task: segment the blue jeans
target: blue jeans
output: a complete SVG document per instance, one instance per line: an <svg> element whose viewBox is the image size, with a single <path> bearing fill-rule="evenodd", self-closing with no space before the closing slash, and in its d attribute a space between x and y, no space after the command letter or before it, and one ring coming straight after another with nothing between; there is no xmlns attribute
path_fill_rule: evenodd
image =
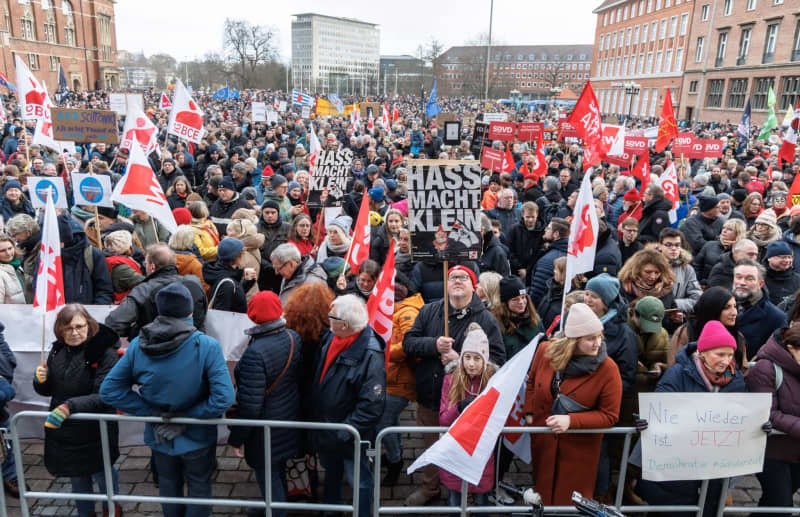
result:
<svg viewBox="0 0 800 517"><path fill-rule="evenodd" d="M271 469L271 500L274 502L286 502L286 493L287 493L284 462L277 464L272 464ZM262 496L265 497L265 471L256 469L255 474ZM273 509L272 512L273 517L286 517L286 510ZM252 515L263 515L265 514L257 509ZM249 516L252 513L248 512Z"/></svg>
<svg viewBox="0 0 800 517"><path fill-rule="evenodd" d="M349 485L353 488L354 464L352 457L348 455L353 448L349 445L344 455L319 452L320 461L325 471L325 481L323 502L329 504L343 504L341 492L341 483L343 476ZM363 450L360 455L360 475L358 491L359 509L358 513L359 517L370 517L372 512L373 488L370 464Z"/></svg>
<svg viewBox="0 0 800 517"><path fill-rule="evenodd" d="M72 493L95 493L106 494L106 485L104 472L100 471L89 476L71 477ZM95 512L95 501L81 500L76 500L75 502L79 517L87 517ZM115 495L119 493L118 479L117 470L111 467L113 487ZM98 491L94 492L94 484L98 485ZM103 502L103 508L107 510L107 502Z"/></svg>
<svg viewBox="0 0 800 517"><path fill-rule="evenodd" d="M211 445L182 455L171 456L152 449L152 454L159 476L159 495L163 497L184 497L184 482L188 489L188 498L208 498L212 497L211 476L215 446ZM165 517L208 517L210 513L210 506L202 505L162 504L162 510Z"/></svg>
<svg viewBox="0 0 800 517"><path fill-rule="evenodd" d="M13 452L11 439L7 439L6 443L7 449L6 453L6 458L2 464L2 475L3 481L17 480L17 474L15 468L15 458ZM4 428L8 429L11 421L7 418L4 422L0 423L0 428Z"/></svg>
<svg viewBox="0 0 800 517"><path fill-rule="evenodd" d="M386 395L384 412L377 426L378 432L388 427L399 425L399 417L401 413L410 402L405 398L391 395ZM395 463L402 461L402 450L400 433L393 433L385 436L382 440L383 447L385 451L388 462Z"/></svg>
<svg viewBox="0 0 800 517"><path fill-rule="evenodd" d="M473 506L489 506L488 493L472 493L473 499ZM461 503L461 492L453 490L449 490L448 505L454 507L460 507ZM471 514L469 515L486 516L489 514Z"/></svg>

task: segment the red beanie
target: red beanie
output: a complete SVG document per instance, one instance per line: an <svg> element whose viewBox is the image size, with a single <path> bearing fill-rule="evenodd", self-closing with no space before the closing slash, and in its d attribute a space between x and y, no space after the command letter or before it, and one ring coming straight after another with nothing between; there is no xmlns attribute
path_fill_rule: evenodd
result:
<svg viewBox="0 0 800 517"><path fill-rule="evenodd" d="M455 271L461 271L465 272L469 275L473 288L475 288L477 283L477 279L475 273L471 269L461 265L457 265L452 267L448 270L448 277Z"/></svg>
<svg viewBox="0 0 800 517"><path fill-rule="evenodd" d="M714 320L707 322L702 331L697 342L697 351L701 352L723 347L728 347L736 350L737 346L736 341L729 331L723 325L720 321Z"/></svg>
<svg viewBox="0 0 800 517"><path fill-rule="evenodd" d="M641 196L635 188L633 188L626 193L623 198L624 201L634 202L638 202L642 200Z"/></svg>
<svg viewBox="0 0 800 517"><path fill-rule="evenodd" d="M175 220L178 225L186 225L191 224L191 215L190 211L186 208L181 207L173 210L172 212Z"/></svg>
<svg viewBox="0 0 800 517"><path fill-rule="evenodd" d="M248 304L247 316L256 324L262 324L267 322L274 321L282 317L282 305L280 299L274 292L268 290L266 291L261 291L255 294Z"/></svg>

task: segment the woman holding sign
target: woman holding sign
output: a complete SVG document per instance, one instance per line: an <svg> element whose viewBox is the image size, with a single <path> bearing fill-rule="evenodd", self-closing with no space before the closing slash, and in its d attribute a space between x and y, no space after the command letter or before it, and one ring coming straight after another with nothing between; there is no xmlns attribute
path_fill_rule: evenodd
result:
<svg viewBox="0 0 800 517"><path fill-rule="evenodd" d="M540 344L531 366L526 387L524 411L527 425L548 426L553 434L533 434L531 438L531 456L533 461L535 486L545 505L570 505L573 490L587 495L594 493L597 468L601 450L602 434L563 435L569 429L600 429L610 427L617 422L622 395L622 383L617 365L608 356L603 338L603 323L585 303L575 303L569 310L564 328L564 337Z"/></svg>

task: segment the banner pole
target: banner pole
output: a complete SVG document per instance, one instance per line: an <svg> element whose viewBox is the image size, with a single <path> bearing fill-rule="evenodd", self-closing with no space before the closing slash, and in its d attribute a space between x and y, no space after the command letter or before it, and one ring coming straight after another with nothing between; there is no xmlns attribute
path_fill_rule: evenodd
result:
<svg viewBox="0 0 800 517"><path fill-rule="evenodd" d="M43 312L42 317L41 343L41 353L40 362L43 366L45 363L45 336L46 316L46 312Z"/></svg>
<svg viewBox="0 0 800 517"><path fill-rule="evenodd" d="M444 337L449 337L449 299L447 291L448 285L448 274L449 264L446 259L443 263L443 277L444 311Z"/></svg>

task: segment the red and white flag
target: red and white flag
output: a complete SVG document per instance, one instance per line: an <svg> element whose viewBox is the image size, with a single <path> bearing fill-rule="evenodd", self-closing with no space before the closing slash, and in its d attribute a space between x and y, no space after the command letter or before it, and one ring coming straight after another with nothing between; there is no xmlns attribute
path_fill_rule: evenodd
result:
<svg viewBox="0 0 800 517"><path fill-rule="evenodd" d="M672 209L668 212L670 222L673 223L677 221L677 208L680 202L678 188L677 172L676 172L674 161L669 164L664 172L659 178L659 185L664 192L666 199L672 202Z"/></svg>
<svg viewBox="0 0 800 517"><path fill-rule="evenodd" d="M56 310L65 304L63 273L61 255L61 244L56 213L52 195L48 195L46 201L45 212L41 235L39 262L33 304L35 314L43 314Z"/></svg>
<svg viewBox="0 0 800 517"><path fill-rule="evenodd" d="M571 288L573 278L579 274L593 270L596 251L599 226L592 192L590 172L585 172L575 206L569 234L564 295L568 293Z"/></svg>
<svg viewBox="0 0 800 517"><path fill-rule="evenodd" d="M800 99L798 99L797 107L794 109L790 124L784 131L783 140L778 156L779 161L782 161L791 164L794 162L794 158L797 140L798 132L800 129Z"/></svg>
<svg viewBox="0 0 800 517"><path fill-rule="evenodd" d="M496 446L498 437L506 423L528 371L541 337L541 332L536 338L507 362L495 375L490 378L486 387L477 398L470 403L440 439L418 457L407 470L408 475L429 464L433 464L474 485L478 484L485 467Z"/></svg>
<svg viewBox="0 0 800 517"><path fill-rule="evenodd" d="M312 127L309 132L310 134L309 138L310 140L309 163L309 174L313 175L316 167L316 163L322 150L322 147L314 129L312 123Z"/></svg>
<svg viewBox="0 0 800 517"><path fill-rule="evenodd" d="M49 108L46 109L45 102L47 95L45 88L32 74L18 54L15 55L16 77L17 83L19 104L23 120L34 120L45 117L50 118Z"/></svg>
<svg viewBox="0 0 800 517"><path fill-rule="evenodd" d="M160 99L159 105L159 109L162 110L166 110L171 108L172 107L172 103L164 92L162 92Z"/></svg>
<svg viewBox="0 0 800 517"><path fill-rule="evenodd" d="M648 186L651 179L651 171L650 164L649 149L646 149L643 155L639 157L631 173L632 176L640 179L641 185L640 190L640 194L644 194L644 192Z"/></svg>
<svg viewBox="0 0 800 517"><path fill-rule="evenodd" d="M347 259L351 272L356 272L361 264L369 258L370 245L371 241L371 230L369 214L369 196L365 189L363 194L356 225L348 252Z"/></svg>
<svg viewBox="0 0 800 517"><path fill-rule="evenodd" d="M42 145L54 150L60 151L61 147L60 143L54 139L52 123L51 108L54 107L44 84L42 82L42 87L44 91L43 111L44 116L38 118L36 124L32 141L33 144Z"/></svg>
<svg viewBox="0 0 800 517"><path fill-rule="evenodd" d="M352 130L355 131L359 128L360 122L360 112L358 104L354 104L351 112L350 119L350 125Z"/></svg>
<svg viewBox="0 0 800 517"><path fill-rule="evenodd" d="M140 146L134 144L130 149L130 154L127 166L126 172L117 184L112 194L111 199L124 205L133 210L142 210L156 219L172 233L177 232L177 224L161 187L149 163Z"/></svg>
<svg viewBox="0 0 800 517"><path fill-rule="evenodd" d="M394 240L391 239L385 263L367 303L367 308L369 316L369 324L376 333L382 337L386 345L385 361L387 369L390 356L390 344L393 327L395 275Z"/></svg>
<svg viewBox="0 0 800 517"><path fill-rule="evenodd" d="M501 172L506 172L511 173L515 169L516 165L512 155L510 149L506 149L503 159L501 168Z"/></svg>
<svg viewBox="0 0 800 517"><path fill-rule="evenodd" d="M159 150L157 135L158 135L158 129L149 117L143 113L141 109L137 106L132 106L128 108L122 135L121 148L129 150L133 147L134 142L138 143L143 152L146 156L153 152Z"/></svg>
<svg viewBox="0 0 800 517"><path fill-rule="evenodd" d="M506 433L503 438L504 444L514 455L527 464L530 464L532 460L531 455L530 441L531 435L527 433ZM524 380L520 387L518 395L508 416L506 423L506 427L522 427L526 426L524 411L525 397L527 378L527 373Z"/></svg>
<svg viewBox="0 0 800 517"><path fill-rule="evenodd" d="M625 126L609 125L603 124L603 149L605 155L619 156L624 154Z"/></svg>
<svg viewBox="0 0 800 517"><path fill-rule="evenodd" d="M532 174L536 180L543 177L547 175L547 171L546 156L545 157L543 138L541 132L540 132L537 139L535 159L536 159L536 166L532 173Z"/></svg>
<svg viewBox="0 0 800 517"><path fill-rule="evenodd" d="M2 99L0 99L0 123L5 124L7 121L7 114L5 108L3 104Z"/></svg>
<svg viewBox="0 0 800 517"><path fill-rule="evenodd" d="M389 106L383 105L381 123L385 130L389 130L391 127L391 119L388 107Z"/></svg>
<svg viewBox="0 0 800 517"><path fill-rule="evenodd" d="M168 133L197 144L201 142L204 133L203 122L203 117L204 113L191 97L180 80L176 80L173 104L168 121Z"/></svg>
<svg viewBox="0 0 800 517"><path fill-rule="evenodd" d="M396 104L393 106L392 119L395 123L396 122L399 120L400 116L400 112Z"/></svg>
<svg viewBox="0 0 800 517"><path fill-rule="evenodd" d="M368 117L367 126L367 128L370 132L374 130L374 120L372 116Z"/></svg>
<svg viewBox="0 0 800 517"><path fill-rule="evenodd" d="M583 166L585 170L601 161L602 147L602 118L600 108L590 82L588 81L568 119L569 124L574 127L578 135L584 142L584 155Z"/></svg>

